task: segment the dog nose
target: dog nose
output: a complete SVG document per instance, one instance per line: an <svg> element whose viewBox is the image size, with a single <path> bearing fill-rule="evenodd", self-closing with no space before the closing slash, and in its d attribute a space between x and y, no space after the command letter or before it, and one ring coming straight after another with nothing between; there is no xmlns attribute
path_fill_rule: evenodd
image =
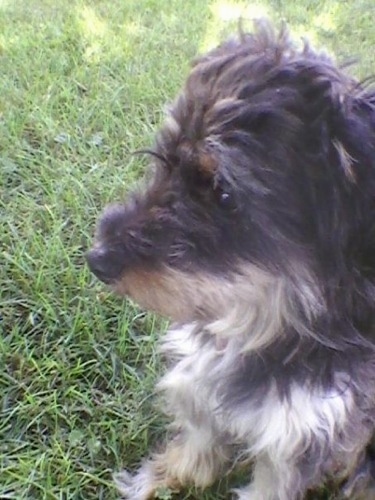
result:
<svg viewBox="0 0 375 500"><path fill-rule="evenodd" d="M94 248L87 252L85 256L88 265L90 269L96 277L104 283L109 284L119 278L123 269L123 264L120 259L115 257L117 256L108 250L98 247L100 248Z"/></svg>

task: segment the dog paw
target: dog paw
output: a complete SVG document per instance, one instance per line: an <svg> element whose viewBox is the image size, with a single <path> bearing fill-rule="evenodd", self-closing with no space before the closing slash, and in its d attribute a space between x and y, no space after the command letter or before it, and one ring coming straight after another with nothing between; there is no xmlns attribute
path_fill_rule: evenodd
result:
<svg viewBox="0 0 375 500"><path fill-rule="evenodd" d="M234 500L264 500L264 496L256 492L252 486L248 487L232 489L231 491L232 495L231 499Z"/></svg>
<svg viewBox="0 0 375 500"><path fill-rule="evenodd" d="M140 471L138 474L132 475L128 471L124 470L114 475L113 479L122 499L131 500L148 500L154 497L154 488L150 481L150 477L144 471Z"/></svg>

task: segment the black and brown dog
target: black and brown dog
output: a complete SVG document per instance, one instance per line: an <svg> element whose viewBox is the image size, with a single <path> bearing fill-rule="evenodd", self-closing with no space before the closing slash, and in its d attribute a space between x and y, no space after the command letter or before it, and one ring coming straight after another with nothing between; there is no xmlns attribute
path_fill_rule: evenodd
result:
<svg viewBox="0 0 375 500"><path fill-rule="evenodd" d="M213 482L235 460L234 449L253 462L248 484L233 491L240 500L295 500L332 479L339 483L344 499L374 498L369 443L375 430L375 93L339 69L328 56L312 50L308 44L298 48L290 40L285 28L276 33L267 23L260 23L253 34L240 34L197 60L181 93L174 102L150 152L154 170L152 182L125 203L109 206L99 220L95 244L87 256L90 269L117 292L131 297L143 307L171 318L176 323L162 339L162 350L169 359L169 370L159 383L174 434L163 453L150 456L133 476L126 471L115 477L122 497L132 500L151 499L159 486L179 487L191 483L203 488Z"/></svg>

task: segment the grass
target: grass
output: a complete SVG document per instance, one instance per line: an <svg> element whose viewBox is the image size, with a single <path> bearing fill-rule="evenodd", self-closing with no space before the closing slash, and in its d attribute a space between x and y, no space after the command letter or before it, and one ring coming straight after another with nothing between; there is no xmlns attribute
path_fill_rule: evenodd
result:
<svg viewBox="0 0 375 500"><path fill-rule="evenodd" d="M340 1L292 0L236 1L164 0L0 0L0 248L1 252L0 289L0 497L21 500L116 499L111 482L111 471L134 466L161 432L161 418L152 408L152 386L160 369L155 351L156 339L165 326L161 320L138 310L133 304L114 298L89 274L82 257L91 240L96 217L105 203L123 197L145 168L140 159L128 155L132 150L149 145L162 116L163 105L175 95L188 69L188 62L196 53L213 45L224 33L234 29L238 15L248 18L264 15L287 20L297 35L308 34L314 41L336 52L340 59L358 55L361 63L353 70L362 77L374 71L375 11L373 0ZM223 499L228 497L219 485L203 495L190 491L178 498Z"/></svg>

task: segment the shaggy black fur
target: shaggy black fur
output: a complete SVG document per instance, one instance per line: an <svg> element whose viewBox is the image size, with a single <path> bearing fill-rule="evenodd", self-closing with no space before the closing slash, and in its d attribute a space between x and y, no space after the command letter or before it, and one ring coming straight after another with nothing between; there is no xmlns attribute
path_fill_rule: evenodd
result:
<svg viewBox="0 0 375 500"><path fill-rule="evenodd" d="M242 34L197 60L182 92L171 107L166 124L157 135L155 146L150 152L155 170L153 180L142 193L135 194L130 202L108 208L99 222L95 247L88 255L89 266L98 277L116 287L119 282L126 282L129 271L164 275L165 269L177 271L182 276L215 276L231 281L242 264L254 266L271 275L285 277L289 282L288 303L298 321L283 319L272 341L258 349L241 350L241 344L230 368L218 385L218 398L223 408L241 407L250 401L261 405L263 396L276 385L280 399L289 398L291 388L295 386L328 390L335 387L337 374L344 375L361 415L361 424L373 427L375 416L375 178L375 92L351 78L325 55L315 52L306 44L301 51L292 44L283 30L278 36L267 26L254 34ZM191 312L191 321L202 321L202 332L213 317L205 318L203 310ZM313 294L316 306L305 309L306 294ZM305 291L306 275L312 284L312 291ZM126 290L132 297L132 284Z"/></svg>

